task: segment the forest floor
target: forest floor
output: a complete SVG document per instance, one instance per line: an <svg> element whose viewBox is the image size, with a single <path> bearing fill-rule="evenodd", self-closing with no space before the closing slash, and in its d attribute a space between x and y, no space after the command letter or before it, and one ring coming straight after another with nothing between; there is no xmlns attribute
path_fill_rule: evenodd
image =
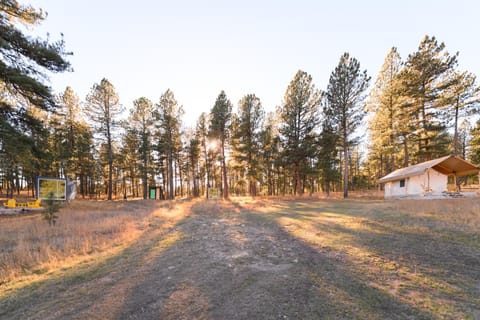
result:
<svg viewBox="0 0 480 320"><path fill-rule="evenodd" d="M88 253L84 258L63 263L59 261L49 270L34 268L0 284L0 319L324 319L480 319L480 199L463 199L428 201L417 200L391 201L364 199L341 200L340 199L302 198L264 199L234 198L230 201L214 200L180 201L166 206L153 201L130 201L117 204L115 210L135 215L136 209L145 211L138 220L135 235L112 247ZM97 202L95 206L109 206L108 202Z"/></svg>

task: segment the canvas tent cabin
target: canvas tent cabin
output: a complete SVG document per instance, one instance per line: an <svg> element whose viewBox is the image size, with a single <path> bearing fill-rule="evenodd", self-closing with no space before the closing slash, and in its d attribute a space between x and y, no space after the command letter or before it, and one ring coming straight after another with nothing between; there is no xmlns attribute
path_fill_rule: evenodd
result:
<svg viewBox="0 0 480 320"><path fill-rule="evenodd" d="M457 177L478 174L479 168L472 164L456 156L446 156L441 158L421 163L394 171L379 180L380 183L384 184L385 198L424 197L424 196L437 197L442 197L448 194L449 191L456 191L454 182ZM449 186L449 176L452 183Z"/></svg>

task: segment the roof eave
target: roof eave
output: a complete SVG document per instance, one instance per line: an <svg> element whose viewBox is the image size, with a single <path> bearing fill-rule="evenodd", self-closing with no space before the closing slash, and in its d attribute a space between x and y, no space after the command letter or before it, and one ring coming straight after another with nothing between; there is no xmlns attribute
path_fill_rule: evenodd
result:
<svg viewBox="0 0 480 320"><path fill-rule="evenodd" d="M379 179L379 183L385 183L395 181L397 181L412 177L419 176L425 173L427 171L425 170L423 171L421 171L407 174L394 176L395 177L383 178Z"/></svg>

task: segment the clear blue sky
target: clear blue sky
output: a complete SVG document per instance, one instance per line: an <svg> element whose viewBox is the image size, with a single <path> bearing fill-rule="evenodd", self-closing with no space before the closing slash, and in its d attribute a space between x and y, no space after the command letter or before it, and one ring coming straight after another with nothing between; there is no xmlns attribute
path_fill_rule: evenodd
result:
<svg viewBox="0 0 480 320"><path fill-rule="evenodd" d="M242 96L249 93L255 93L269 112L281 104L285 90L297 70L301 69L311 74L317 87L325 90L331 72L337 64L341 54L347 51L360 61L362 68L367 69L373 83L387 53L395 45L404 59L417 48L424 34L432 35L445 43L449 52L459 52L460 68L480 76L479 50L480 6L477 1L416 0L398 1L327 1L287 0L199 1L192 0L150 1L139 0L135 1L89 0L75 1L53 0L25 1L48 12L48 19L35 29L41 36L49 32L51 40L57 40L63 32L67 50L75 52L70 59L75 72L51 76L51 85L56 93L62 92L69 84L83 101L93 84L105 77L116 86L122 104L128 109L134 99L144 96L156 103L163 92L170 88L186 112L184 120L187 125L193 125L201 111L209 112L220 90L224 89L235 107Z"/></svg>

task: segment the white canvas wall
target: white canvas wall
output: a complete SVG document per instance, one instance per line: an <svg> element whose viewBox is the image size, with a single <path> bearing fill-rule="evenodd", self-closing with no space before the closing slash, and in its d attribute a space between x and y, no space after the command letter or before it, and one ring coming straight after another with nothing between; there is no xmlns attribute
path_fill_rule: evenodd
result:
<svg viewBox="0 0 480 320"><path fill-rule="evenodd" d="M411 177L407 180L407 189L408 195L421 195L425 193L425 188L423 188L427 186L427 175L425 174L423 175Z"/></svg>
<svg viewBox="0 0 480 320"><path fill-rule="evenodd" d="M431 187L433 193L441 193L445 191L447 191L448 177L447 175L442 174L439 172L435 170L431 169L429 169L427 173L429 174L430 180L430 189Z"/></svg>
<svg viewBox="0 0 480 320"><path fill-rule="evenodd" d="M390 182L388 183L392 186L390 187L391 193L391 197L400 197L407 196L407 189L408 179L405 179L405 187L400 187L400 181L396 181Z"/></svg>
<svg viewBox="0 0 480 320"><path fill-rule="evenodd" d="M391 198L392 196L392 182L387 182L386 184L385 182L384 189L384 197L387 198Z"/></svg>
<svg viewBox="0 0 480 320"><path fill-rule="evenodd" d="M400 188L400 181L394 181L385 183L385 198L389 198L413 196L422 196L426 194L428 189L431 194L440 194L445 191L447 191L448 176L444 175L437 171L429 168L425 174L408 178L405 179L405 186Z"/></svg>

